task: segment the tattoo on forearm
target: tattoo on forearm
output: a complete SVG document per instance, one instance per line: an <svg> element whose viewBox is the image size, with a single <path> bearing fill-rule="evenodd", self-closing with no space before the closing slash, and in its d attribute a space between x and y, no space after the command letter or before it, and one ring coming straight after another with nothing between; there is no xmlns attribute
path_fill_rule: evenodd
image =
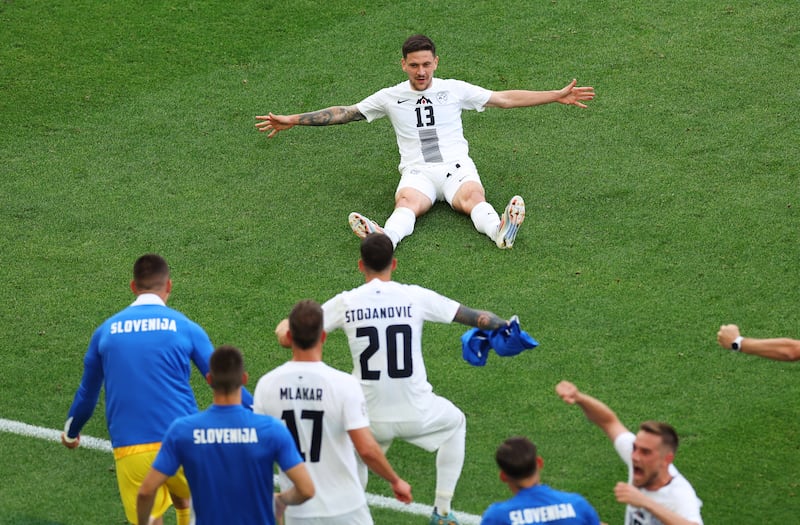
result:
<svg viewBox="0 0 800 525"><path fill-rule="evenodd" d="M307 126L322 126L344 124L350 122L361 120L365 120L365 116L359 112L356 106L336 106L308 113L301 114L299 117L299 124Z"/></svg>
<svg viewBox="0 0 800 525"><path fill-rule="evenodd" d="M462 305L459 308L453 321L470 326L477 327L486 330L493 330L507 324L506 320L501 318L492 312L476 310Z"/></svg>

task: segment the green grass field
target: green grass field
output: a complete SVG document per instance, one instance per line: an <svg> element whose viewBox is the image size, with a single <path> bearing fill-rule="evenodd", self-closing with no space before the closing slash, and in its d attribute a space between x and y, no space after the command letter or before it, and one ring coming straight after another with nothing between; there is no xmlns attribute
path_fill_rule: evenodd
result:
<svg viewBox="0 0 800 525"><path fill-rule="evenodd" d="M347 227L347 213L356 210L382 223L391 212L399 158L389 122L291 130L269 141L254 129L254 116L353 104L378 89L402 81L399 45L411 33L424 32L435 40L441 57L437 76L459 78L492 89L556 89L575 78L598 92L589 109L556 106L465 114L464 127L491 203L500 208L518 192L528 203L528 218L512 251L499 251L463 217L438 204L399 247L397 280L425 285L469 305L519 317L541 347L512 359L491 358L485 368L472 368L460 359L460 325L432 325L425 336L428 374L437 392L458 404L468 416L467 459L454 503L457 510L478 516L491 502L509 497L492 460L496 445L511 434L527 434L541 447L546 484L584 494L609 524L622 524L623 507L614 500L613 485L627 474L605 436L553 393L558 380L569 379L609 404L630 428L651 417L673 423L683 439L675 463L698 490L706 524L793 524L800 513L800 367L722 351L714 340L720 323L736 322L748 336L798 336L800 120L800 26L796 4L779 0L716 2L482 2L271 2L267 0L116 3L13 0L0 3L0 338L4 359L0 395L0 418L59 430L80 379L84 349L97 323L132 300L128 287L131 264L142 252L158 251L172 264L175 287L170 303L204 325L215 344L230 343L243 348L251 375L257 377L288 358L274 342L273 327L299 298L324 299L361 283L356 266L358 242ZM0 431L0 524L55 525L124 523L109 453L85 449L70 452L57 443ZM396 469L413 485L417 503L433 502L433 456L399 442L388 453ZM329 363L347 370L350 360L342 334L333 334L326 349ZM377 524L427 524L426 517L376 509ZM101 405L83 434L107 439ZM211 398L198 376L195 390L203 407ZM388 496L388 486L374 478L368 491Z"/></svg>

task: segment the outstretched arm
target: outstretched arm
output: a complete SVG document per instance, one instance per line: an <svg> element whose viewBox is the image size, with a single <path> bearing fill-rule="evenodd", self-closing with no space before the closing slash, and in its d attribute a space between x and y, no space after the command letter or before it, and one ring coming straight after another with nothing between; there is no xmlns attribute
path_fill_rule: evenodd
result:
<svg viewBox="0 0 800 525"><path fill-rule="evenodd" d="M272 138L280 131L288 130L296 125L307 126L323 126L343 124L360 120L365 120L366 117L358 110L356 105L349 106L335 106L312 112L300 114L288 115L277 115L270 113L265 116L256 116L257 123L255 125L259 132L269 132L268 138Z"/></svg>
<svg viewBox="0 0 800 525"><path fill-rule="evenodd" d="M759 339L747 337L738 341L739 347L738 351L770 359L782 361L795 361L800 360L800 340L785 338L779 338ZM738 326L734 324L721 325L717 337L718 342L723 348L732 349L732 343L741 336L740 331Z"/></svg>
<svg viewBox="0 0 800 525"><path fill-rule="evenodd" d="M599 400L582 392L573 384L567 381L561 381L556 387L557 394L568 404L577 404L583 411L587 419L602 429L613 443L620 434L628 431L626 427L622 424L616 415L609 407Z"/></svg>
<svg viewBox="0 0 800 525"><path fill-rule="evenodd" d="M492 312L472 309L463 305L460 305L453 320L456 322L485 330L492 330L507 325L508 321L501 318Z"/></svg>
<svg viewBox="0 0 800 525"><path fill-rule="evenodd" d="M560 90L544 91L510 90L493 92L485 107L498 107L504 109L535 106L556 102L567 105L574 105L583 108L588 107L581 101L590 101L595 97L594 87L576 87L576 79L573 79L569 84Z"/></svg>

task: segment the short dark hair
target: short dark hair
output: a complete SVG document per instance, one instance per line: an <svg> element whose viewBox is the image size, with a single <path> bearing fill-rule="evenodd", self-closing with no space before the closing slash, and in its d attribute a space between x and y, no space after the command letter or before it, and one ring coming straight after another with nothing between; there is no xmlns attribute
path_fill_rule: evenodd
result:
<svg viewBox="0 0 800 525"><path fill-rule="evenodd" d="M241 387L244 370L244 363L241 351L236 347L229 345L222 345L213 352L210 359L210 385L216 391L222 393L229 394L235 391Z"/></svg>
<svg viewBox="0 0 800 525"><path fill-rule="evenodd" d="M507 439L496 449L495 459L498 466L509 478L516 480L520 480L531 477L536 473L537 467L537 449L535 444L525 437L519 436L515 436Z"/></svg>
<svg viewBox="0 0 800 525"><path fill-rule="evenodd" d="M133 268L133 280L139 290L154 290L165 286L170 276L170 269L165 259L159 255L151 253L140 256L135 262Z"/></svg>
<svg viewBox="0 0 800 525"><path fill-rule="evenodd" d="M394 247L392 241L387 235L380 233L371 233L362 240L360 251L362 260L367 269L376 272L381 272L387 269L391 265L394 254Z"/></svg>
<svg viewBox="0 0 800 525"><path fill-rule="evenodd" d="M434 42L427 36L420 34L416 34L407 38L402 47L402 55L404 59L410 53L427 50L431 51L435 58L436 54L436 48Z"/></svg>
<svg viewBox="0 0 800 525"><path fill-rule="evenodd" d="M639 430L652 434L660 436L665 447L667 447L673 454L677 451L679 440L676 430L669 424L663 422L652 420L651 420L640 423Z"/></svg>
<svg viewBox="0 0 800 525"><path fill-rule="evenodd" d="M321 306L315 301L307 299L302 300L295 304L289 316L289 328L291 335L293 344L304 350L309 349L319 341L322 335L324 327L323 320L323 312Z"/></svg>

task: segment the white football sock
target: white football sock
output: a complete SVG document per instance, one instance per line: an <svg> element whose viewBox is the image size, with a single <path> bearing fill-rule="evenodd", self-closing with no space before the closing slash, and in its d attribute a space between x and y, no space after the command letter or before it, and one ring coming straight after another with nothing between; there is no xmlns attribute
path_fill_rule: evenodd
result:
<svg viewBox="0 0 800 525"><path fill-rule="evenodd" d="M453 494L464 464L465 450L466 420L462 418L462 423L453 435L438 449L436 457L436 489L434 505L441 516L450 513Z"/></svg>
<svg viewBox="0 0 800 525"><path fill-rule="evenodd" d="M389 236L395 248L403 238L409 235L413 232L416 220L415 214L410 208L402 207L397 207L387 220L383 228L385 234Z"/></svg>
<svg viewBox="0 0 800 525"><path fill-rule="evenodd" d="M500 218L497 212L489 203L484 201L475 206L471 212L470 217L475 227L478 231L486 235L494 241L500 224Z"/></svg>

